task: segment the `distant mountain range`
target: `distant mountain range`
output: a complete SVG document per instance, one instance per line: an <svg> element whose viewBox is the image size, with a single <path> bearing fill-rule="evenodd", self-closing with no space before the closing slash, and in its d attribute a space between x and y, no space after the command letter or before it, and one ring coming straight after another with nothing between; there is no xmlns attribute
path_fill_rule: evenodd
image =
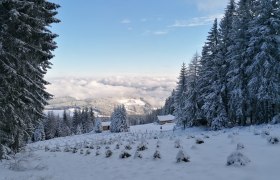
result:
<svg viewBox="0 0 280 180"><path fill-rule="evenodd" d="M143 98L126 97L122 98L115 98L111 97L103 98L93 98L89 99L79 100L73 97L67 96L65 97L58 97L53 99L49 101L49 105L47 107L46 105L46 110L57 110L68 109L76 107L93 107L95 112L99 114L100 115L106 116L110 116L113 111L114 107L120 104L124 104L129 115L136 115L147 114L151 112L152 110L156 108L157 107L154 107L150 104Z"/></svg>

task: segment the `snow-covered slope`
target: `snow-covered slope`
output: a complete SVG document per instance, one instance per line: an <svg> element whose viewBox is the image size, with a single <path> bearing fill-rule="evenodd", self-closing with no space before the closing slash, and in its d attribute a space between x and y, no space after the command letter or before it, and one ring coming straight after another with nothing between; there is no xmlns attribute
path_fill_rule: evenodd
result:
<svg viewBox="0 0 280 180"><path fill-rule="evenodd" d="M25 152L18 154L14 160L0 162L0 179L18 179L25 180L30 179L75 180L79 179L88 180L122 180L126 179L137 180L163 180L180 179L203 180L267 180L279 180L280 144L270 144L267 139L271 136L276 137L280 137L280 125L275 125L271 126L267 125L228 129L216 132L196 128L188 129L184 131L178 130L173 131L173 124L164 125L160 128L161 126L153 124L131 127L131 133L112 134L108 132L104 132L100 134L87 134L49 140L28 145ZM248 164L244 166L227 166L227 158L233 153L242 156L234 156L229 159L237 160L244 158ZM190 162L183 162L177 163L176 156L181 149L189 157ZM144 144L148 149L139 152L143 158L133 158L139 144ZM133 156L121 160L120 155L124 150ZM157 149L160 154L162 159L154 159L153 155ZM112 152L112 156L106 158L105 153L109 148ZM71 152L63 152L68 146ZM77 153L73 153L74 148L77 148ZM196 144L202 140L203 144ZM101 154L96 156L97 151ZM180 148L175 148L179 144ZM91 153L86 155L86 151Z"/></svg>

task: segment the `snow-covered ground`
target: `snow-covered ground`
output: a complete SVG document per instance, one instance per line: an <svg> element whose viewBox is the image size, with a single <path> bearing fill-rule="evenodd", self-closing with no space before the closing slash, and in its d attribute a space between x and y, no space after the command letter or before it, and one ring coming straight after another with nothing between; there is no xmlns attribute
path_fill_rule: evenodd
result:
<svg viewBox="0 0 280 180"><path fill-rule="evenodd" d="M16 155L15 159L7 161L0 162L0 179L11 180L11 179L28 180L47 179L56 180L147 180L169 180L173 179L210 180L267 180L280 180L279 166L280 162L280 144L270 144L267 139L272 136L275 137L280 137L280 125L270 125L254 126L242 128L236 128L219 131L206 131L196 128L188 129L184 131L180 130L173 131L173 124L163 125L161 130L159 125L151 124L147 125L137 126L131 127L131 133L112 134L108 132L100 134L87 134L55 139L31 144L27 146L26 150ZM240 152L246 157L243 162L249 163L244 166L227 166L227 158L234 152ZM186 156L190 157L190 162L183 162L177 163L176 160L177 153L182 149ZM144 144L148 149L139 152L142 158L133 158L139 144ZM125 159L120 159L120 153L126 148L131 150L125 150L133 156ZM158 149L162 159L154 159L153 154ZM105 153L109 148L112 152L112 156L106 158ZM196 144L197 139L205 142L201 144ZM77 149L77 153L73 153L74 146ZM63 152L68 149L72 152ZM96 151L101 154L96 156ZM181 147L175 149L175 145ZM86 155L86 152L91 153Z"/></svg>

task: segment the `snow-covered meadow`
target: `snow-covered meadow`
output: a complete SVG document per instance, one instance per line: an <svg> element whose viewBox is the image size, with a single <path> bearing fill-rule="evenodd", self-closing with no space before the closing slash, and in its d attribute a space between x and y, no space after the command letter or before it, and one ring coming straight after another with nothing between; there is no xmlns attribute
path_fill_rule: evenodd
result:
<svg viewBox="0 0 280 180"><path fill-rule="evenodd" d="M252 179L257 180L279 180L280 146L277 142L280 135L280 125L265 125L228 129L220 131L207 131L197 128L173 131L173 124L160 126L153 124L147 125L135 126L131 127L130 132L126 133L113 134L108 132L97 134L92 133L61 138L29 144L22 152L16 155L15 159L0 161L0 179L11 180L11 179L30 180L44 179L61 180L122 180L126 179L141 180L168 180L173 179L220 180L248 180ZM183 157L181 155L177 156L180 150L190 162L177 162L177 157ZM160 158L155 158L156 149L158 151ZM229 159L227 158L234 152L233 158ZM121 157L132 155L130 157L122 158Z"/></svg>

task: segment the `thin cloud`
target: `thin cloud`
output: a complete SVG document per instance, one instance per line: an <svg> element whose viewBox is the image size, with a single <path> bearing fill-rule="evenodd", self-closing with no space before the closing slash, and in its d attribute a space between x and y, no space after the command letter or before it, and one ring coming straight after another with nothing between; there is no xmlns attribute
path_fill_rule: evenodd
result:
<svg viewBox="0 0 280 180"><path fill-rule="evenodd" d="M120 22L123 24L130 24L131 22L132 21L128 19L124 19Z"/></svg>
<svg viewBox="0 0 280 180"><path fill-rule="evenodd" d="M187 20L177 20L173 23L175 24L173 24L168 27L191 27L202 26L212 24L215 19L216 18L221 19L223 16L223 14L219 14L217 15L213 15L201 17L197 17Z"/></svg>
<svg viewBox="0 0 280 180"><path fill-rule="evenodd" d="M184 0L187 2L192 4L196 4L195 5L199 11L211 12L219 10L221 10L221 9L226 7L226 4L229 2L226 0Z"/></svg>
<svg viewBox="0 0 280 180"><path fill-rule="evenodd" d="M153 34L156 35L164 35L168 34L168 31L154 31Z"/></svg>
<svg viewBox="0 0 280 180"><path fill-rule="evenodd" d="M48 80L52 83L47 86L47 90L56 97L63 97L68 96L76 98L81 100L89 98L106 98L110 97L119 98L126 97L143 98L156 108L162 106L165 100L170 94L176 85L176 78L166 77L141 77L119 76L115 77L91 78L71 78L67 77L61 78L53 78Z"/></svg>

